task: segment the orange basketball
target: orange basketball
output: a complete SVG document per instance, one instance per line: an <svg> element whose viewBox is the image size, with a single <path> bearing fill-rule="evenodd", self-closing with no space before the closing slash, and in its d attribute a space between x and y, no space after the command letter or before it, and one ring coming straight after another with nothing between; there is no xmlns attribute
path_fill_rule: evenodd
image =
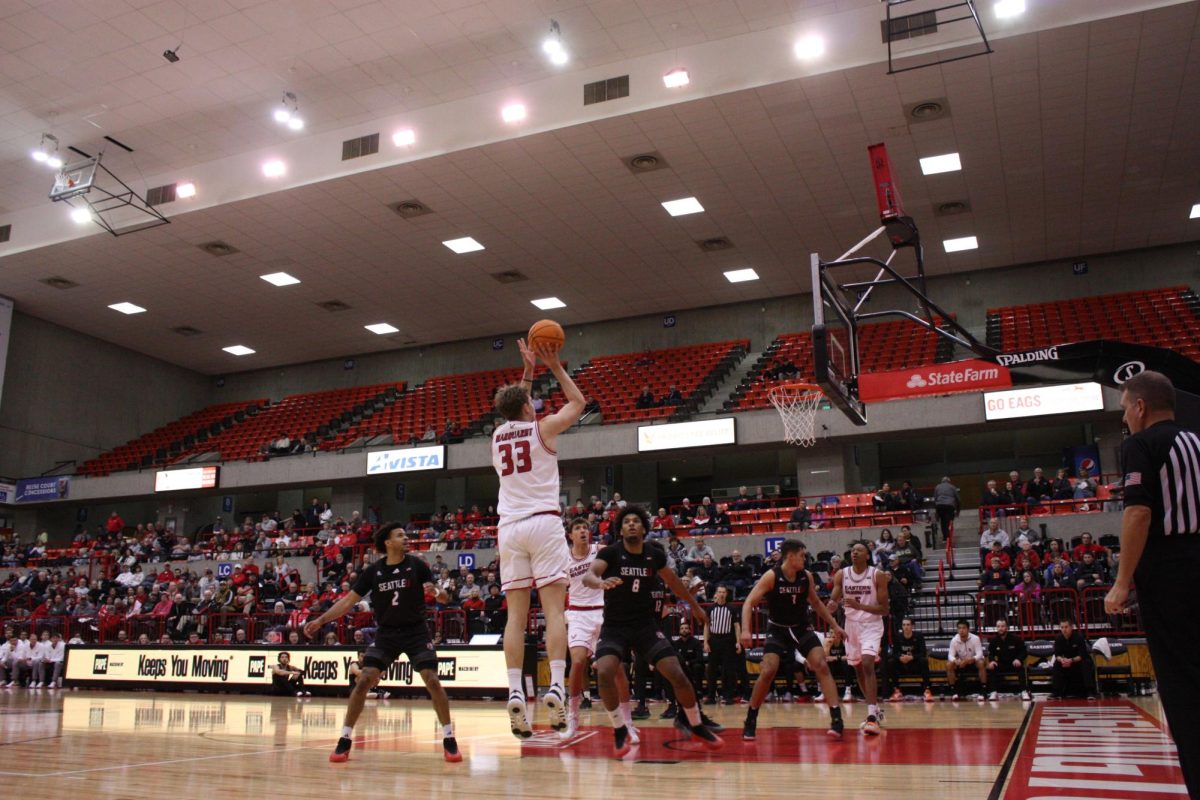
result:
<svg viewBox="0 0 1200 800"><path fill-rule="evenodd" d="M528 333L527 342L531 349L537 350L539 346L548 345L555 353L561 349L565 341L565 334L561 325L552 320L540 320L531 327Z"/></svg>

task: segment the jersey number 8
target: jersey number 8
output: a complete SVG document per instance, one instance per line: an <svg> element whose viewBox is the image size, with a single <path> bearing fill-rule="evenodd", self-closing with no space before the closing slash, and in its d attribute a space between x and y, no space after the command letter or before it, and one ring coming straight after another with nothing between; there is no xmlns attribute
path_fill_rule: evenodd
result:
<svg viewBox="0 0 1200 800"><path fill-rule="evenodd" d="M526 473L532 471L532 463L530 455L530 445L528 441L519 441L512 443L505 443L500 445L498 450L502 466L501 476L508 476L514 473Z"/></svg>

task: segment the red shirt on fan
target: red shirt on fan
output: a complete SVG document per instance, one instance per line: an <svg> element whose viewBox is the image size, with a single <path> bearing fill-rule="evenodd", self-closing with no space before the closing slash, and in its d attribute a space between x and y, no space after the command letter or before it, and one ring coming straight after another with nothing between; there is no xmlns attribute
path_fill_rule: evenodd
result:
<svg viewBox="0 0 1200 800"><path fill-rule="evenodd" d="M652 529L672 530L676 527L674 521L670 513L662 516L656 516L653 521Z"/></svg>
<svg viewBox="0 0 1200 800"><path fill-rule="evenodd" d="M155 583L164 584L169 583L175 580L175 574L169 569L165 569L155 577Z"/></svg>

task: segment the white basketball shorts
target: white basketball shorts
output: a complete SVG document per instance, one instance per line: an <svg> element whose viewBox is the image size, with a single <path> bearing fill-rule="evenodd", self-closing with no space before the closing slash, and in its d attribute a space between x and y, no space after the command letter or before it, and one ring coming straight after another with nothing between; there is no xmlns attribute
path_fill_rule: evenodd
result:
<svg viewBox="0 0 1200 800"><path fill-rule="evenodd" d="M884 624L882 618L877 618L869 621L862 621L847 619L844 628L846 632L846 661L852 665L858 665L865 655L875 661L880 652L881 642L884 632Z"/></svg>
<svg viewBox="0 0 1200 800"><path fill-rule="evenodd" d="M567 609L566 614L569 650L580 646L587 650L589 655L594 654L603 620L603 609L595 609L577 610Z"/></svg>
<svg viewBox="0 0 1200 800"><path fill-rule="evenodd" d="M567 580L570 552L561 519L558 515L542 514L510 522L501 521L498 530L498 542L502 590L535 588Z"/></svg>

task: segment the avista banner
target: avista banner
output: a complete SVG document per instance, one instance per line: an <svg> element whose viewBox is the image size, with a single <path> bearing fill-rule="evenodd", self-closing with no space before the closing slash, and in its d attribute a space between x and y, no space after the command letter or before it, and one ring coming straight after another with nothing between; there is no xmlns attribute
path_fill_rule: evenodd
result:
<svg viewBox="0 0 1200 800"><path fill-rule="evenodd" d="M907 370L859 374L859 396L862 401L871 402L1011 387L1012 382L1009 370L994 363L974 359L941 364L927 365Z"/></svg>

